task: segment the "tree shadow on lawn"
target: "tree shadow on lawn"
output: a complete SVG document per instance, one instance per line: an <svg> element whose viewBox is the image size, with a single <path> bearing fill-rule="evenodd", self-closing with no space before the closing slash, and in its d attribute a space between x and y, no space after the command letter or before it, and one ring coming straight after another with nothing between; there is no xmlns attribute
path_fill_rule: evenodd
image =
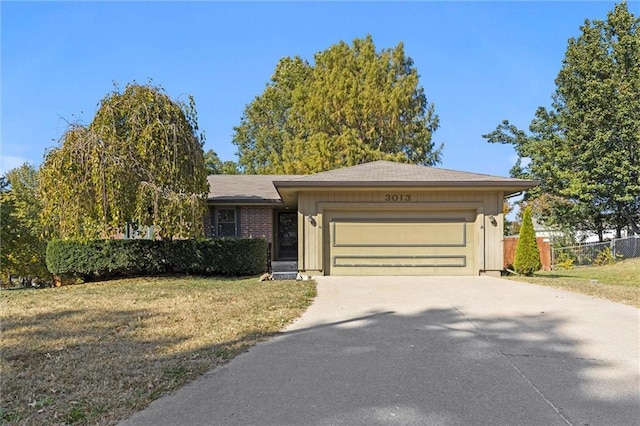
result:
<svg viewBox="0 0 640 426"><path fill-rule="evenodd" d="M378 312L345 320L277 333L277 337L236 360L240 370L235 376L218 376L219 369L192 384L198 391L177 391L171 403L161 402L169 412L158 412L158 424L172 423L172 411L204 412L203 423L216 419L220 424L377 424L393 422L405 424L635 424L639 414L637 365L629 370L627 361L611 356L585 357L581 349L584 342L566 335L566 321L557 315L543 313L502 317L463 314L463 310L451 307L404 315L390 311ZM10 423L110 423L129 416L159 396L182 385L269 335L256 331L246 333L239 338L216 345L205 345L189 350L175 351L186 338L166 336L153 338L144 334L145 321L157 319L158 314L147 310L66 310L39 315L23 315L2 321L2 407L5 413L20 412L21 418L4 418Z"/></svg>
<svg viewBox="0 0 640 426"><path fill-rule="evenodd" d="M252 344L261 336L256 333L249 333L236 341L185 350L180 349L188 337L168 333L164 335L153 328L167 316L143 309L120 310L106 309L65 309L44 313L29 313L3 318L1 326L0 359L2 394L0 398L0 422L41 424L54 423L110 423L142 408L165 392L173 390L228 359Z"/></svg>
<svg viewBox="0 0 640 426"><path fill-rule="evenodd" d="M171 424L189 412L189 423L205 423L215 418L218 424L559 424L637 424L640 404L637 353L620 360L614 352L585 357L583 338L570 337L566 332L568 324L561 316L542 312L501 317L465 314L461 308L428 309L412 316L390 312L378 312L342 321L286 331L268 343L251 349L248 354L235 360L223 371L217 370L152 406L144 415L145 421Z"/></svg>

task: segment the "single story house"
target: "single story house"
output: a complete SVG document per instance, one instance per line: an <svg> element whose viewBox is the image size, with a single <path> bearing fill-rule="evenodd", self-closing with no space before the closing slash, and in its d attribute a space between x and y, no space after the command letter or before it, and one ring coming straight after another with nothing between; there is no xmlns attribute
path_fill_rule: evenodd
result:
<svg viewBox="0 0 640 426"><path fill-rule="evenodd" d="M210 189L205 227L210 237L258 237L267 239L272 245L272 260L296 260L298 272L307 275L462 275L499 274L503 267L503 198L538 185L536 181L500 177L385 161L377 161L310 175L212 175L208 177Z"/></svg>

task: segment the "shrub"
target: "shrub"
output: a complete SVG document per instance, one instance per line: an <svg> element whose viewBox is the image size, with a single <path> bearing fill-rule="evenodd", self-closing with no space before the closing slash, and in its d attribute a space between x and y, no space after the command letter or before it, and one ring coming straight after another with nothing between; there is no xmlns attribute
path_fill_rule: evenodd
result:
<svg viewBox="0 0 640 426"><path fill-rule="evenodd" d="M214 240L187 240L165 241L139 240L100 240L84 242L76 241L51 241L47 247L47 266L54 275L86 280L147 275L158 275L176 273L187 273L197 275L254 275L263 272L266 265L267 242L261 239L218 239Z"/></svg>
<svg viewBox="0 0 640 426"><path fill-rule="evenodd" d="M163 251L156 241L146 240L97 240L88 242L72 241L51 241L47 247L46 260L49 271L56 275L71 275L92 278L161 274L166 271L166 263L163 258Z"/></svg>
<svg viewBox="0 0 640 426"><path fill-rule="evenodd" d="M565 250L560 252L555 260L554 265L555 268L560 268L565 270L569 270L574 268L574 262L576 261L576 257L573 252Z"/></svg>
<svg viewBox="0 0 640 426"><path fill-rule="evenodd" d="M538 271L541 267L540 253L538 247L531 217L531 211L528 206L524 211L522 224L516 250L514 265L516 273L527 276L532 276L534 272Z"/></svg>
<svg viewBox="0 0 640 426"><path fill-rule="evenodd" d="M613 264L623 259L625 257L619 254L614 255L610 247L607 247L600 251L594 260L593 263L598 266L607 265Z"/></svg>
<svg viewBox="0 0 640 426"><path fill-rule="evenodd" d="M569 270L574 268L575 267L574 262L574 260L570 258L566 258L566 259L557 261L554 266L557 268L560 268L565 270Z"/></svg>
<svg viewBox="0 0 640 426"><path fill-rule="evenodd" d="M191 240L165 241L165 254L167 262L173 272L183 272L202 275L251 275L264 272L266 262L267 242L262 239L248 239L233 238L229 239Z"/></svg>
<svg viewBox="0 0 640 426"><path fill-rule="evenodd" d="M224 247L220 247L219 253L222 252L220 268L220 273L224 275L233 275L237 274L246 275L264 272L266 264L267 245L266 240L260 239L247 239L243 240L237 239L233 239ZM212 241L225 241L223 240L209 240Z"/></svg>

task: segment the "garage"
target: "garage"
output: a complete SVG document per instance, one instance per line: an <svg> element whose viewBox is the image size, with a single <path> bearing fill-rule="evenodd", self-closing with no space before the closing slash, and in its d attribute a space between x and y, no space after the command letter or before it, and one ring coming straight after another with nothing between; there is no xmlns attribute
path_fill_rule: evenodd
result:
<svg viewBox="0 0 640 426"><path fill-rule="evenodd" d="M450 211L408 211L404 210L382 211L369 210L349 211L326 211L324 229L328 255L325 259L325 270L327 275L472 275L474 270L474 228L476 213L470 210Z"/></svg>
<svg viewBox="0 0 640 426"><path fill-rule="evenodd" d="M298 270L302 276L332 275L499 275L503 267L503 203L506 198L537 185L535 181L509 178L385 161L374 161L340 169L303 176L294 176L273 180L284 207L297 210Z"/></svg>

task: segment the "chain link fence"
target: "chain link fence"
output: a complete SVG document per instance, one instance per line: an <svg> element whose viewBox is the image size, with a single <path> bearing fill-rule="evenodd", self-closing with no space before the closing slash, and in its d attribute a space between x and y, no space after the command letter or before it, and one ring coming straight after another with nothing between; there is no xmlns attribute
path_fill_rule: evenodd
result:
<svg viewBox="0 0 640 426"><path fill-rule="evenodd" d="M605 242L589 243L573 246L556 248L552 247L552 262L553 268L560 267L600 264L622 259L640 257L640 236L636 235L630 237L611 240Z"/></svg>

